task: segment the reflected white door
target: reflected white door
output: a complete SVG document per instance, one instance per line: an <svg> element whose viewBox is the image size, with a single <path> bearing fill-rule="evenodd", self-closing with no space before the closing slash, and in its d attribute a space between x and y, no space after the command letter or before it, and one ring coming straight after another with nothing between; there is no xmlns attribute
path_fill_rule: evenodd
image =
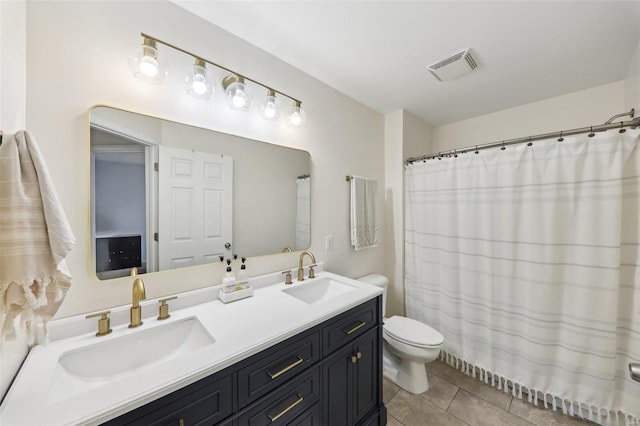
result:
<svg viewBox="0 0 640 426"><path fill-rule="evenodd" d="M231 253L232 233L232 193L233 165L231 157L214 154L176 148L159 146L159 154L158 245L160 270L177 268L219 261L219 255L227 256Z"/></svg>

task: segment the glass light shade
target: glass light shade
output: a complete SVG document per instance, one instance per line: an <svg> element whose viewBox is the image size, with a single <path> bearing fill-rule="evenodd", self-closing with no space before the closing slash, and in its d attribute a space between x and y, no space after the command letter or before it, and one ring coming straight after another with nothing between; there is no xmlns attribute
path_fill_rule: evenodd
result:
<svg viewBox="0 0 640 426"><path fill-rule="evenodd" d="M252 104L252 99L248 93L244 78L235 75L231 75L223 79L223 87L225 87L225 94L230 107L236 110L249 110Z"/></svg>
<svg viewBox="0 0 640 426"><path fill-rule="evenodd" d="M280 116L280 102L276 97L274 91L269 90L269 91L262 104L263 117L270 120L277 120Z"/></svg>
<svg viewBox="0 0 640 426"><path fill-rule="evenodd" d="M301 107L301 102L295 101L290 114L288 118L289 122L292 126L299 126L303 125L306 121L306 115L305 111Z"/></svg>
<svg viewBox="0 0 640 426"><path fill-rule="evenodd" d="M185 82L187 93L192 96L201 99L209 99L212 94L215 90L215 85L211 76L207 71L205 62L199 59L197 59L190 72L185 79Z"/></svg>
<svg viewBox="0 0 640 426"><path fill-rule="evenodd" d="M129 66L134 76L145 81L156 84L162 84L168 75L168 66L159 56L156 41L145 38L142 46L138 46L128 57Z"/></svg>

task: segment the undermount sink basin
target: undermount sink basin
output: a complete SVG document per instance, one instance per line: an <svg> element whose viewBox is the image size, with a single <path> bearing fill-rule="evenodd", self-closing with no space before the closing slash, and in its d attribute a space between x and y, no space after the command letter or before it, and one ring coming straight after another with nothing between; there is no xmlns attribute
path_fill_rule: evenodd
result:
<svg viewBox="0 0 640 426"><path fill-rule="evenodd" d="M139 369L160 363L189 353L214 343L215 339L211 336L196 317L171 322L147 329L143 329L104 341L95 338L97 343L67 352L60 356L55 372L50 394L51 399L62 400L78 393L94 388Z"/></svg>
<svg viewBox="0 0 640 426"><path fill-rule="evenodd" d="M328 278L322 278L318 279L311 279L302 283L298 284L294 287L281 290L285 293L301 301L311 305L332 299L353 290L355 287L339 281Z"/></svg>

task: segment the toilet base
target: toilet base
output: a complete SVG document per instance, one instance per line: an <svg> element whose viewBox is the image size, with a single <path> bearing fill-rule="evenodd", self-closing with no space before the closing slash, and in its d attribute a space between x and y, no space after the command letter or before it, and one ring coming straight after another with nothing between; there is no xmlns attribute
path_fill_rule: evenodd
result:
<svg viewBox="0 0 640 426"><path fill-rule="evenodd" d="M428 391L429 387L425 363L406 359L400 359L384 350L383 367L383 376L405 390L414 394L420 394Z"/></svg>

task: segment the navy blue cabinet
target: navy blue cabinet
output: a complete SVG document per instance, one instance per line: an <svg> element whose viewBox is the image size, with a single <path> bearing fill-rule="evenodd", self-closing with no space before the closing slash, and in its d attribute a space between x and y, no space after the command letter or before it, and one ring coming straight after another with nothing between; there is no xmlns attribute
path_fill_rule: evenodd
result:
<svg viewBox="0 0 640 426"><path fill-rule="evenodd" d="M221 371L104 424L111 426L132 425L160 425L189 426L199 425L244 426L276 425L317 426L353 426L358 425L381 426L386 424L386 410L382 400L381 299L377 297Z"/></svg>
<svg viewBox="0 0 640 426"><path fill-rule="evenodd" d="M220 372L177 391L106 423L108 425L155 426L173 425L178 426L207 426L219 423L232 414L233 376L227 372Z"/></svg>
<svg viewBox="0 0 640 426"><path fill-rule="evenodd" d="M351 343L335 352L323 362L323 414L324 424L335 426L347 426L356 425L368 415L380 403L379 396L380 381L379 372L378 329L373 329Z"/></svg>

